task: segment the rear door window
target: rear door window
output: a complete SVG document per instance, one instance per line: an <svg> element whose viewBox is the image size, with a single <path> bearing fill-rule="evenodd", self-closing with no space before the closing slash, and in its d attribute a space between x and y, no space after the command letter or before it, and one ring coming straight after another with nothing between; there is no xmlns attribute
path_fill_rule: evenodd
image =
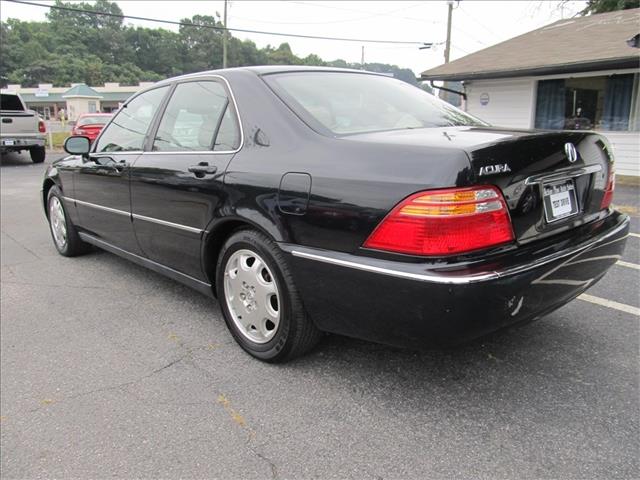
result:
<svg viewBox="0 0 640 480"><path fill-rule="evenodd" d="M236 149L239 142L238 128L235 117L232 112L232 106L224 88L220 82L205 80L207 81L195 81L178 84L165 110L154 139L152 151L192 151L231 150Z"/></svg>

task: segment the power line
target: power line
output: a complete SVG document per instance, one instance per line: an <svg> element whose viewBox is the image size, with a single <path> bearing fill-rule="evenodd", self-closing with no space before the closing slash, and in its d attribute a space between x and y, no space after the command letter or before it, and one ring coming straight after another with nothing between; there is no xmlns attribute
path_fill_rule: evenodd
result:
<svg viewBox="0 0 640 480"><path fill-rule="evenodd" d="M499 36L494 29L491 29L485 25L475 18L475 17L460 6L459 8L466 16L472 20L477 24L482 27L494 36L499 37Z"/></svg>
<svg viewBox="0 0 640 480"><path fill-rule="evenodd" d="M390 40L364 39L320 36L274 32L234 28L228 28L188 22L183 22L128 15L121 15L104 12L86 10L78 8L55 5L48 5L22 0L2 0L14 3L34 6L58 10L71 11L91 15L95 15L125 19L129 19L167 24L189 27L205 28L220 31L247 33L300 38L323 40L351 42L385 44L417 45L430 45L429 42L406 41Z"/></svg>

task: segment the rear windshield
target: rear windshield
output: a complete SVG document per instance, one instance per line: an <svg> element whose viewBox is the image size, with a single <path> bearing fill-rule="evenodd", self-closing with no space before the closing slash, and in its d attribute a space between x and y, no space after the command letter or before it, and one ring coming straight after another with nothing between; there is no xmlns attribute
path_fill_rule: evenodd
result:
<svg viewBox="0 0 640 480"><path fill-rule="evenodd" d="M7 94L0 94L0 110L23 111L24 109L22 103L17 95Z"/></svg>
<svg viewBox="0 0 640 480"><path fill-rule="evenodd" d="M487 125L481 121L439 99L417 87L396 79L378 75L338 72L297 72L291 73L266 75L263 77L268 84L288 105L291 109L313 127L321 126L338 135L391 130L437 127Z"/></svg>
<svg viewBox="0 0 640 480"><path fill-rule="evenodd" d="M93 125L104 125L110 120L111 116L86 116L88 117L83 117L78 120L77 124L78 126Z"/></svg>

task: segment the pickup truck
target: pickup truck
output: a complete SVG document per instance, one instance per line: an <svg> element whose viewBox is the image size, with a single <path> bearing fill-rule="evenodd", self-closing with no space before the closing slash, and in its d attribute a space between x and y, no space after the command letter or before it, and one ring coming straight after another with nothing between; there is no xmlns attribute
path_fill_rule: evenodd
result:
<svg viewBox="0 0 640 480"><path fill-rule="evenodd" d="M4 154L10 151L18 151L29 150L33 163L42 163L45 159L45 143L46 127L44 122L36 112L27 109L19 94L3 93L0 96L0 153Z"/></svg>

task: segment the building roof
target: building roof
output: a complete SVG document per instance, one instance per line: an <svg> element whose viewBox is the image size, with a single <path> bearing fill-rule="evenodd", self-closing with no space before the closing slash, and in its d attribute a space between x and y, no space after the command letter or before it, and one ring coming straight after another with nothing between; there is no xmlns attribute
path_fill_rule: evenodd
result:
<svg viewBox="0 0 640 480"><path fill-rule="evenodd" d="M85 84L79 84L74 86L65 92L62 96L62 98L78 97L93 98L102 98L102 95L97 92L90 87Z"/></svg>
<svg viewBox="0 0 640 480"><path fill-rule="evenodd" d="M636 68L640 66L640 49L629 45L629 40L640 33L640 8L636 8L582 17L561 20L448 63L423 72L421 78L429 80L464 80L582 72L596 70L627 68Z"/></svg>
<svg viewBox="0 0 640 480"><path fill-rule="evenodd" d="M46 95L38 95L34 93L19 93L24 102L29 104L42 103L65 103L66 99L62 98L63 93L55 93L47 92Z"/></svg>
<svg viewBox="0 0 640 480"><path fill-rule="evenodd" d="M123 102L138 91L136 89L135 91L121 92L103 92L99 93L102 102L113 101Z"/></svg>

